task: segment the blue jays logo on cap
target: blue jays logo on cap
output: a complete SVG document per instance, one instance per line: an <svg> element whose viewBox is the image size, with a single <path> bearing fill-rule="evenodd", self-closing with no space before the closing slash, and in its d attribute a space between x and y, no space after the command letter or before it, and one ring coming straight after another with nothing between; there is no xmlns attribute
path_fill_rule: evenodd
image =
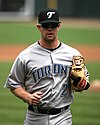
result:
<svg viewBox="0 0 100 125"><path fill-rule="evenodd" d="M47 12L48 19L49 17L50 19L53 15L54 14L56 13L54 12Z"/></svg>
<svg viewBox="0 0 100 125"><path fill-rule="evenodd" d="M39 13L38 20L38 21L40 24L47 23L61 23L59 20L59 15L57 10L48 8L43 10Z"/></svg>

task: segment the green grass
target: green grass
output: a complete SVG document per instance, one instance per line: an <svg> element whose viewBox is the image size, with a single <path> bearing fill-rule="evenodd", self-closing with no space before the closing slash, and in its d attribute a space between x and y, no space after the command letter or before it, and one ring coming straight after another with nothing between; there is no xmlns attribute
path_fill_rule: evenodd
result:
<svg viewBox="0 0 100 125"><path fill-rule="evenodd" d="M8 89L6 89L3 87L6 79L10 70L11 66L12 66L12 62L0 62L0 97L0 124L3 125L22 125L23 121L25 117L26 109L27 105L22 101L11 94ZM99 125L100 123L100 93L96 92L91 92L85 91L82 93L74 93L75 99L74 103L72 104L71 109L73 116L73 125ZM99 74L99 62L95 62L95 63L88 62L87 66L90 71L91 71L91 76L94 72L95 73L94 77L92 76L91 80L95 79L99 79L100 78L98 74Z"/></svg>
<svg viewBox="0 0 100 125"><path fill-rule="evenodd" d="M79 44L79 45L82 44L89 44L94 45L95 44L100 45L100 29L93 29L89 28L91 29L87 28L77 28L73 27L75 28L69 27L63 27L59 32L59 37L61 41L63 41L68 44L76 44L74 45Z"/></svg>
<svg viewBox="0 0 100 125"><path fill-rule="evenodd" d="M90 81L94 80L95 79L99 79L100 81L100 61L96 62L88 62L86 65L90 74Z"/></svg>
<svg viewBox="0 0 100 125"><path fill-rule="evenodd" d="M32 24L28 23L15 23L11 22L13 23L0 23L0 43L3 44L29 44L35 41L39 38L39 33L37 31L36 26L33 25L35 24L30 23Z"/></svg>
<svg viewBox="0 0 100 125"><path fill-rule="evenodd" d="M71 107L73 118L73 125L99 125L100 123L100 93L96 92L97 93L93 92L87 92L89 91L85 92L85 91L82 93L74 93L75 99L75 100Z"/></svg>
<svg viewBox="0 0 100 125"><path fill-rule="evenodd" d="M30 44L34 42L40 38L40 34L35 25L37 24L29 23L17 23L11 22L13 23L8 22L7 24L7 22L3 23L4 22L0 23L0 43L3 44ZM95 44L100 45L100 28L90 28L84 27L86 28L68 27L61 27L61 30L59 30L59 39L64 42L68 44L90 44L94 45Z"/></svg>
<svg viewBox="0 0 100 125"><path fill-rule="evenodd" d="M25 112L25 108L27 106L23 103L24 102L15 97L10 93L8 89L6 89L3 87L9 72L12 64L11 62L7 63L9 62L0 62L0 124L3 125L20 125L22 124Z"/></svg>

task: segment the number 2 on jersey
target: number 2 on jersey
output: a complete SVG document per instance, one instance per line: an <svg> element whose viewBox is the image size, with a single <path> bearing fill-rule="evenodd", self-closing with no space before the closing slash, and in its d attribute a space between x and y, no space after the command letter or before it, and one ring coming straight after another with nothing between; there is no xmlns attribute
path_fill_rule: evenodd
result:
<svg viewBox="0 0 100 125"><path fill-rule="evenodd" d="M67 89L68 85L66 81L62 86L62 92L61 96L66 96L67 92Z"/></svg>

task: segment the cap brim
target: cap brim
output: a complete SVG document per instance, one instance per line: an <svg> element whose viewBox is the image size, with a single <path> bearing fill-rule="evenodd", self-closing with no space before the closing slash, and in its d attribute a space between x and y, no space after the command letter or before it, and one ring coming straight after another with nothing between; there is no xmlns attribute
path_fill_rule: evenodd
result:
<svg viewBox="0 0 100 125"><path fill-rule="evenodd" d="M41 21L40 24L47 23L62 23L60 21L52 20L44 20L46 21Z"/></svg>

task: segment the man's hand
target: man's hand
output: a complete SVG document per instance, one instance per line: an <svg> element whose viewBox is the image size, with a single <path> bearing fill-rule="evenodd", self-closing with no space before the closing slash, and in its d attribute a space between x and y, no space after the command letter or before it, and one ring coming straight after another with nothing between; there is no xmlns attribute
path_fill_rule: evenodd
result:
<svg viewBox="0 0 100 125"><path fill-rule="evenodd" d="M43 94L43 93L39 91L32 94L29 94L29 96L27 100L28 103L32 105L37 105L40 101L41 98Z"/></svg>

